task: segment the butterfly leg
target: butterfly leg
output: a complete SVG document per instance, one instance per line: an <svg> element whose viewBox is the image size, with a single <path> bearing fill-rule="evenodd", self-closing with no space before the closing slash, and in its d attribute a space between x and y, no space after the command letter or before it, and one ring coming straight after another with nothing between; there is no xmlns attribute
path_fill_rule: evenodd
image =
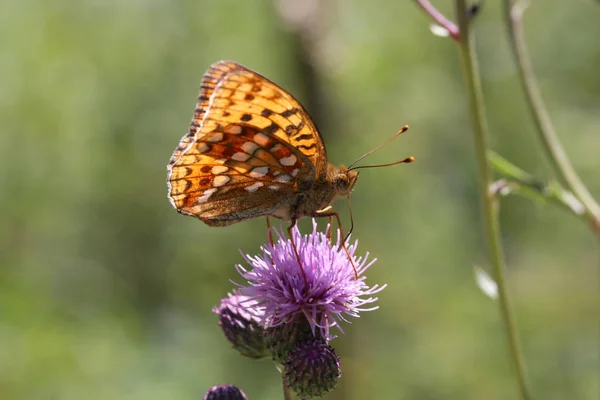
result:
<svg viewBox="0 0 600 400"><path fill-rule="evenodd" d="M269 216L266 216L267 229L268 231L269 242L271 246L274 246L274 242L272 234L272 228L270 223Z"/></svg>
<svg viewBox="0 0 600 400"><path fill-rule="evenodd" d="M327 238L331 243L332 238L333 224L333 214L332 214L330 215L329 216L329 227L327 233ZM332 211L332 206L330 205L325 208L317 211L319 217L320 216L327 216L322 214L333 212Z"/></svg>
<svg viewBox="0 0 600 400"><path fill-rule="evenodd" d="M353 268L355 276L355 279L358 279L358 275L356 267L350 254L346 246L344 233L343 233L341 221L338 213L333 211L328 208L319 211L312 216L317 217L330 217L330 222L334 216L337 221L341 239L342 239L342 247L346 253L351 264Z"/></svg>
<svg viewBox="0 0 600 400"><path fill-rule="evenodd" d="M308 285L306 276L296 245L292 234L292 230L294 226L295 226L297 221L294 219L292 219L292 223L290 225L287 229L287 232L289 237L296 257L298 264L300 267L304 281L306 290L308 289Z"/></svg>
<svg viewBox="0 0 600 400"><path fill-rule="evenodd" d="M267 229L268 233L269 243L271 246L272 247L274 247L274 242L272 234L272 228L270 223L269 216L266 216ZM271 260L271 264L274 265L275 263L272 255L270 256Z"/></svg>

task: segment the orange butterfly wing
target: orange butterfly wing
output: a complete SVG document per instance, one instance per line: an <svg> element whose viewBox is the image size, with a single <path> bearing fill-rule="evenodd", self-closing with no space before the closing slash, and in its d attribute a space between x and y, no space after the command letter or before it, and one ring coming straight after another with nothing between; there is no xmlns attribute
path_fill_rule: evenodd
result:
<svg viewBox="0 0 600 400"><path fill-rule="evenodd" d="M204 76L198 103L188 134L184 136L172 156L168 166L169 197L173 205L181 213L198 217L210 225L226 225L257 216L270 215L281 208L290 207L301 187L325 176L327 169L327 158L324 146L317 130L304 108L288 93L266 78L234 62L222 61L212 65Z"/></svg>

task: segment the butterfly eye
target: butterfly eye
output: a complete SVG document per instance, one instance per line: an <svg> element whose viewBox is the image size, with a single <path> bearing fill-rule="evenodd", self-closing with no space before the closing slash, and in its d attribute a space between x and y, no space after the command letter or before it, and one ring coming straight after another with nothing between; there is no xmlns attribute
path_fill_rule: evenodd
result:
<svg viewBox="0 0 600 400"><path fill-rule="evenodd" d="M343 168L334 178L336 189L339 195L344 196L351 192L358 178L359 173L357 171L349 170Z"/></svg>
<svg viewBox="0 0 600 400"><path fill-rule="evenodd" d="M349 177L346 173L339 173L335 178L335 184L337 188L338 193L343 194L349 192L351 184L351 181Z"/></svg>

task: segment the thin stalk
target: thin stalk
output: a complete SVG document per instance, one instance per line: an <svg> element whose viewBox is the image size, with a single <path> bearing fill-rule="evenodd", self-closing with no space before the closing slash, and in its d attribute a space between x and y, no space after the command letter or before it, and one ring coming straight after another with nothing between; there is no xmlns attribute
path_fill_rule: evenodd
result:
<svg viewBox="0 0 600 400"><path fill-rule="evenodd" d="M581 202L585 208L585 214L595 230L600 236L600 207L581 180L572 165L557 135L542 97L537 82L529 56L522 25L522 14L525 7L524 3L514 5L512 0L504 0L504 13L513 55L517 64L522 85L526 95L527 102L534 119L538 134L550 159L552 166L565 185Z"/></svg>
<svg viewBox="0 0 600 400"><path fill-rule="evenodd" d="M479 186L486 244L498 289L498 299L502 318L508 341L511 358L515 371L522 400L531 400L531 396L526 377L525 364L517 331L515 320L510 303L505 276L505 266L500 233L496 200L489 192L489 188L492 181L492 170L487 158L488 150L488 127L486 118L478 66L474 48L474 40L469 28L469 20L466 7L465 0L456 0L455 5L460 33L459 49L469 97L469 104L474 132L475 149L479 174Z"/></svg>
<svg viewBox="0 0 600 400"><path fill-rule="evenodd" d="M460 31L454 23L448 19L441 13L431 4L429 0L416 0L417 5L418 5L439 25L445 28L449 33L451 37L455 40L459 40L460 36Z"/></svg>

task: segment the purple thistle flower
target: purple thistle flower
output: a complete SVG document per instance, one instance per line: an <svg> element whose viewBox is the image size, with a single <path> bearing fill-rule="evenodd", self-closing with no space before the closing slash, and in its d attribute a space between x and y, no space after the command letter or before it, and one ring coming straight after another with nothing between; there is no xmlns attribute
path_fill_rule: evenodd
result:
<svg viewBox="0 0 600 400"><path fill-rule="evenodd" d="M248 270L238 264L236 267L241 276L248 281L248 286L240 285L240 293L257 302L255 306L263 311L262 322L269 327L273 327L291 322L298 317L305 317L309 323L314 336L317 327L322 337L328 340L336 338L330 334L330 328L337 327L343 334L343 330L339 324L342 320L348 322L347 317L359 317L359 312L375 310L379 307L364 308L364 306L376 302L377 298L371 296L384 289L386 285L368 287L363 274L377 259L368 261L369 253L362 257L355 256L358 240L353 244L345 243L356 268L357 278L350 260L341 245L339 230L335 244L328 239L326 234L317 231L317 223L313 218L313 232L307 235L302 235L297 227L291 230L306 277L306 285L290 240L282 230L275 230L279 240L274 245L268 244L261 247L262 254L257 256L241 255L253 268ZM328 224L327 230L331 228Z"/></svg>

